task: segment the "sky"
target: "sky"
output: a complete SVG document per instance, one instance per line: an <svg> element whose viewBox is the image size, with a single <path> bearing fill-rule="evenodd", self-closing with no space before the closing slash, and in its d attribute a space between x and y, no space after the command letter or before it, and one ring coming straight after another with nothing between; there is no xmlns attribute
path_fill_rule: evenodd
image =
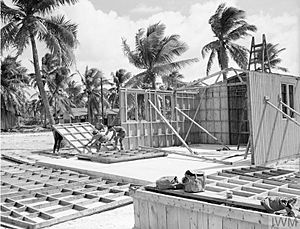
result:
<svg viewBox="0 0 300 229"><path fill-rule="evenodd" d="M136 74L142 71L129 63L122 49L122 38L126 39L131 48L134 49L134 38L139 28L146 28L150 25L159 22L166 25L166 35L176 34L180 35L180 39L188 45L188 51L175 60L181 60L189 58L199 58L199 62L190 65L178 71L185 76L185 81L192 81L206 76L206 70L207 58L203 59L201 55L201 50L204 45L215 39L208 22L209 18L215 11L220 3L226 2L226 6L233 6L246 11L246 19L248 23L256 25L258 29L254 36L257 43L261 43L262 33L266 34L267 43L279 44L279 48L287 48L280 55L282 61L281 66L289 68L289 75L299 75L300 69L299 35L300 21L300 0L287 0L283 1L277 0L233 0L227 1L211 0L116 0L80 0L74 5L61 7L55 14L63 14L73 22L78 24L78 35L79 45L75 51L76 65L72 68L83 73L86 66L100 69L108 79L112 73L121 68ZM33 72L31 48L29 47L21 57L22 63ZM237 43L250 49L251 36ZM46 52L44 46L39 43L39 53L40 59ZM215 61L211 73L219 71L217 61ZM237 67L231 60L228 67Z"/></svg>

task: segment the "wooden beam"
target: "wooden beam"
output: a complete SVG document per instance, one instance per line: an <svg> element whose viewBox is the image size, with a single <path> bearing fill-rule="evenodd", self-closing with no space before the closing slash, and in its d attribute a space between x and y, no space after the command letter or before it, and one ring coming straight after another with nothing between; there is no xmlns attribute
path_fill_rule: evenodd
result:
<svg viewBox="0 0 300 229"><path fill-rule="evenodd" d="M217 142L226 148L230 150L230 148L219 140L219 139L214 136L207 130L199 124L192 119L186 114L179 109L180 108L175 107L176 111L177 110L183 115L187 118L197 126L203 131L207 134Z"/></svg>
<svg viewBox="0 0 300 229"><path fill-rule="evenodd" d="M191 154L195 154L194 153L192 150L187 144L181 137L178 133L168 121L163 115L157 108L150 100L148 100L150 104L161 117L163 120L170 128L173 132L179 139L183 144L189 151Z"/></svg>
<svg viewBox="0 0 300 229"><path fill-rule="evenodd" d="M219 163L227 165L232 165L233 163L228 161L224 161L220 159L212 158L203 156L196 154L192 155L184 153L169 150L154 148L150 147L140 146L141 148L150 149L160 152L166 152L164 153L174 154L178 155L183 156L194 158L202 160L213 161L211 162Z"/></svg>
<svg viewBox="0 0 300 229"><path fill-rule="evenodd" d="M266 95L264 99L266 103L276 110L282 114L283 114L283 116L291 121L300 127L300 123L295 120L281 110L269 101L269 99Z"/></svg>
<svg viewBox="0 0 300 229"><path fill-rule="evenodd" d="M296 114L299 116L300 116L300 113L295 110L280 100L280 103Z"/></svg>
<svg viewBox="0 0 300 229"><path fill-rule="evenodd" d="M207 89L206 87L200 97L200 101L197 108L193 118L193 120L195 120L197 116L198 112L200 109L202 103L204 99L204 97L203 99L205 92L206 94ZM186 141L189 134L194 123L192 121L191 123L184 139L184 141Z"/></svg>

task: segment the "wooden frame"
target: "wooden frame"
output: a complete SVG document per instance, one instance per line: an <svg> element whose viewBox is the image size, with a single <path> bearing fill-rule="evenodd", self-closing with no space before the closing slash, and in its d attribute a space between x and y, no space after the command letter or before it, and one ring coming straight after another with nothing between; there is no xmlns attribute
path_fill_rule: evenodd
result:
<svg viewBox="0 0 300 229"><path fill-rule="evenodd" d="M29 165L24 164L22 165L1 166L1 221L11 226L27 228L40 228L103 211L132 203L132 199L128 195L129 183L120 183L93 177L78 173L64 170L50 169L41 166Z"/></svg>
<svg viewBox="0 0 300 229"><path fill-rule="evenodd" d="M177 145L182 143L171 130L171 127L166 125L163 120L159 117L153 107L146 102L147 116L146 120L127 120L127 94L137 94L144 93L146 98L148 98L165 116L166 112L165 107L166 99L169 95L171 103L168 111L168 121L173 128L178 132L181 138L185 136L185 140L188 144L211 143L215 141L210 139L204 134L199 132L196 126L191 126L190 121L181 115L174 107L177 107L191 117L195 117L195 120L224 143L227 144L229 139L227 114L223 119L221 112L225 113L222 105L222 101L227 100L227 88L226 84L221 84L203 88L198 88L197 92L175 91L144 90L140 89L120 89L120 107L121 125L127 130L127 135L124 141L124 145L126 149L136 149L140 146L161 147ZM161 102L157 101L160 96ZM203 102L200 104L200 99ZM206 118L203 121L202 117Z"/></svg>
<svg viewBox="0 0 300 229"><path fill-rule="evenodd" d="M144 159L148 159L153 158L166 156L168 155L166 152L156 151L149 149L138 149L140 150L120 151L110 151L94 153L89 153L81 154L77 155L78 159L90 160L91 161L103 163L115 163L129 161Z"/></svg>
<svg viewBox="0 0 300 229"><path fill-rule="evenodd" d="M95 128L92 124L91 124L87 122L83 123L77 123L59 124L53 125L53 128L71 145L80 153L83 153L85 149L89 152L93 153L94 150L96 151L96 149L91 149L90 147L88 147L84 146L92 139L92 133Z"/></svg>

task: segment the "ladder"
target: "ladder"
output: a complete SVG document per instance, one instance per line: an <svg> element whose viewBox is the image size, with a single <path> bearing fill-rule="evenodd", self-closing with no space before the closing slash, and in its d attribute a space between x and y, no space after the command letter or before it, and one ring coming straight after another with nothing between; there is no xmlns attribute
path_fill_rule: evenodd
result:
<svg viewBox="0 0 300 229"><path fill-rule="evenodd" d="M253 36L252 38L250 52L250 54L248 66L248 70L252 70L250 66L254 66L254 71L268 72L271 73L270 63L269 56L267 50L267 45L265 35L264 33L262 36L262 43L258 44L255 44L255 40Z"/></svg>

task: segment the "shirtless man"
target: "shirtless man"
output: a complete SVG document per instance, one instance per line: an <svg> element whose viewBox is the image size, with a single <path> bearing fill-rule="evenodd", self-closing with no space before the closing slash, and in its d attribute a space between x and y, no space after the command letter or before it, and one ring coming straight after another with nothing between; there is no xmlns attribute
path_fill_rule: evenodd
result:
<svg viewBox="0 0 300 229"><path fill-rule="evenodd" d="M89 146L90 147L95 146L97 150L97 152L99 152L102 145L103 144L109 141L109 139L107 135L106 135L102 132L95 130L94 130L92 134L93 134L92 138L85 146L85 147Z"/></svg>
<svg viewBox="0 0 300 229"><path fill-rule="evenodd" d="M107 129L106 135L111 131L113 132L112 136L110 140L114 139L115 141L115 147L117 147L118 141L119 139L120 145L120 149L124 151L122 142L126 135L126 131L124 127L120 126L108 126L108 131Z"/></svg>

